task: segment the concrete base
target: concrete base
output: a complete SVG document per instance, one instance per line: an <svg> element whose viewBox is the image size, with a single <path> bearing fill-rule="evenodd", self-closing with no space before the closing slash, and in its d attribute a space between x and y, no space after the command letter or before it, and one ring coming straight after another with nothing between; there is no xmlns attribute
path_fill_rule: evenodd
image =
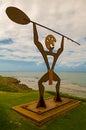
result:
<svg viewBox="0 0 86 130"><path fill-rule="evenodd" d="M14 106L12 109L18 112L26 117L38 126L41 126L42 125L49 120L54 118L55 117L64 113L72 109L77 106L81 103L81 101L75 100L74 99L62 98L62 102L54 102L53 98L49 99L47 99L45 100L47 107L45 108L39 107L41 108L36 108L37 102L33 102L24 104L18 106Z"/></svg>

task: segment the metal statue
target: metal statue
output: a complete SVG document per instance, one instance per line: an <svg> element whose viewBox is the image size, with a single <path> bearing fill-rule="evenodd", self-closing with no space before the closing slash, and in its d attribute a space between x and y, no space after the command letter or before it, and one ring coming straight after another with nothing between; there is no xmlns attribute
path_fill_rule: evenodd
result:
<svg viewBox="0 0 86 130"><path fill-rule="evenodd" d="M53 52L54 46L55 41L56 43L56 38L52 35L48 35L45 40L46 48L47 46L48 51L45 51L43 47L43 46L39 40L37 31L36 26L35 22L34 24L33 22L33 28L34 38L34 42L37 47L41 53L43 57L47 67L47 73L42 76L44 77L40 77L42 78L38 81L39 93L39 97L40 95L39 100L39 101L37 105L37 109L39 107L46 107L46 105L44 99L44 87L43 82L45 82L49 80L49 85L52 84L52 80L56 81L57 82L56 85L56 96L54 98L55 101L61 101L61 98L59 92L61 79L60 78L54 71L54 69L56 62L58 58L62 52L64 48L64 37L62 37L61 46L57 51L56 53ZM49 56L47 55L53 56L53 62L51 68L50 68L47 56Z"/></svg>
<svg viewBox="0 0 86 130"><path fill-rule="evenodd" d="M49 28L45 26L41 25L38 23L31 21L30 19L24 12L19 9L15 7L9 7L6 9L6 13L11 20L19 24L26 25L24 24L29 24L31 22L33 23L33 28L34 42L37 47L41 53L43 57L46 64L47 69L47 73L44 74L38 82L39 90L39 99L38 103L36 107L38 108L39 107L45 107L46 109L46 104L44 100L44 87L43 82L45 82L49 80L49 85L52 84L52 81L56 81L56 94L54 98L54 101L57 102L61 102L61 98L59 92L60 88L60 84L61 80L59 76L54 72L54 68L57 61L64 48L64 38L66 38L79 45L80 45L79 43L64 35ZM54 43L56 42L56 38L52 35L48 35L45 39L45 43L46 47L48 50L49 51L44 50L43 46L39 40L36 25L40 26L49 30L62 36L61 45L59 49L58 49L56 53L53 52L54 48ZM48 57L47 56L49 55L53 57L53 62L51 68L48 61Z"/></svg>

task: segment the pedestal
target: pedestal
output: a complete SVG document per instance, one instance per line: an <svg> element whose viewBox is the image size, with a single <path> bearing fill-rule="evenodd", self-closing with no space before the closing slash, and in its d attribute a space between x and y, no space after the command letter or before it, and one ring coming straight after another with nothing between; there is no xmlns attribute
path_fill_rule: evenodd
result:
<svg viewBox="0 0 86 130"><path fill-rule="evenodd" d="M74 108L80 104L81 102L82 101L74 100L75 99L62 98L62 102L54 102L53 98L49 99L47 99L45 100L47 107L45 108L39 107L41 108L36 108L37 102L33 102L24 104L18 106L14 106L12 109L18 112L22 115L26 117L31 121L37 125L37 126L41 126L42 125L51 119L52 119L57 116L60 115L61 115L70 110Z"/></svg>

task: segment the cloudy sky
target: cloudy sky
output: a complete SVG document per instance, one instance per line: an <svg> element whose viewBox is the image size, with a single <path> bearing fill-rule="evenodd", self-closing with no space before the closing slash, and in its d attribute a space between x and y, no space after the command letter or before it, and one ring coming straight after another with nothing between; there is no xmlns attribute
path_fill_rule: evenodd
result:
<svg viewBox="0 0 86 130"><path fill-rule="evenodd" d="M86 71L86 0L52 0L54 1L46 0L0 0L0 71L45 71L46 67L43 59L40 53L36 47L33 41L33 30L32 23L31 23L27 25L20 25L13 22L8 18L5 12L6 8L10 6L14 6L22 10L28 15L31 20L39 23L46 26L67 36L73 39L81 44L80 46L66 39L65 40L65 44L64 51L59 58L55 68L58 71ZM42 43L45 49L45 38L48 34L52 34L56 37L57 41L55 44L55 50L56 50L60 47L61 37L56 34L49 31L41 27L37 26L39 37L40 42ZM52 62L52 58L49 57L50 62Z"/></svg>

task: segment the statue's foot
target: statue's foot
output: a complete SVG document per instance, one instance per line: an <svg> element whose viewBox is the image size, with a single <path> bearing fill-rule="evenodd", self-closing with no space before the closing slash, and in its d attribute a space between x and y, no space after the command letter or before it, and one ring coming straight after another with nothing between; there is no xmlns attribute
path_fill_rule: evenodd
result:
<svg viewBox="0 0 86 130"><path fill-rule="evenodd" d="M38 103L36 107L37 108L41 107L46 108L46 105L44 99L40 99L38 102Z"/></svg>
<svg viewBox="0 0 86 130"><path fill-rule="evenodd" d="M62 102L62 100L60 96L58 95L54 97L54 101L57 102Z"/></svg>

